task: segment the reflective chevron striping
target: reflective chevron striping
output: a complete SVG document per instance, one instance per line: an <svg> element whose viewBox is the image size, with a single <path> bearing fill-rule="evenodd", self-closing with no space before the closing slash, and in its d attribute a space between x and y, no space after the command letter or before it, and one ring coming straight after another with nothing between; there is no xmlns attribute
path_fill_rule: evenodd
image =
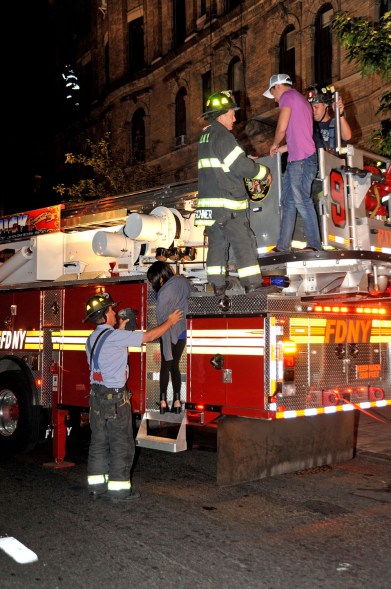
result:
<svg viewBox="0 0 391 589"><path fill-rule="evenodd" d="M53 350L72 351L78 351L85 352L85 346L87 338L92 332L92 330L65 330L63 331L53 331L51 335ZM25 340L24 349L27 350L37 350L39 351L43 349L43 331L33 330L31 331L27 331ZM140 352L140 347L129 347L128 351L133 353L136 352ZM143 350L145 351L145 346L143 346Z"/></svg>
<svg viewBox="0 0 391 589"><path fill-rule="evenodd" d="M356 409L365 409L379 407L391 406L391 400L387 400L383 399L378 401L369 401L352 404L348 402L342 405L321 407L317 408L311 408L300 410L277 411L275 415L277 419L289 419L306 416L312 416L322 414L329 414L344 411L352 411Z"/></svg>

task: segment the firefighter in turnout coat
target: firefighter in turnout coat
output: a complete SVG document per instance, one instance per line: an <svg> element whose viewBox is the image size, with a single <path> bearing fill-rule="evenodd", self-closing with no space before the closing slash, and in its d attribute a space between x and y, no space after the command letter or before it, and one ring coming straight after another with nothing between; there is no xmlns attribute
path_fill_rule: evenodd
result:
<svg viewBox="0 0 391 589"><path fill-rule="evenodd" d="M195 225L204 225L208 241L208 249L206 265L208 281L212 286L216 295L222 296L229 285L227 278L227 268L230 246L234 256L240 282L247 294L262 290L262 278L256 250L256 239L249 223L249 198L245 187L244 178L256 179L268 183L272 182L269 169L246 155L231 132L235 119L235 112L238 108L230 91L223 91L210 96L207 102L207 111L201 116L209 122L202 132L198 148L198 196Z"/></svg>
<svg viewBox="0 0 391 589"><path fill-rule="evenodd" d="M96 328L86 341L87 358L90 369L90 416L91 438L87 465L88 485L91 498L105 497L114 502L132 500L139 497L139 493L132 491L130 472L134 457L135 449L133 434L130 394L126 385L129 376L128 357L128 347L140 347L144 344L159 338L182 318L183 312L177 309L169 315L164 323L146 332L135 331L137 325L134 317L122 318L118 316L118 329L113 329L117 322L117 315L113 308L119 304L113 301L109 293L103 292L88 299L86 306L86 316L83 322L90 321L96 324ZM131 322L130 330L126 325Z"/></svg>

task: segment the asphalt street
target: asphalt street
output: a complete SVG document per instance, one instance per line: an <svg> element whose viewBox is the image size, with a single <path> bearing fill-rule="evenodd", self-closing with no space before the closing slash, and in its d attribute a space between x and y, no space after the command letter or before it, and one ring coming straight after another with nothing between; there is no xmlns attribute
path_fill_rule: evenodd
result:
<svg viewBox="0 0 391 589"><path fill-rule="evenodd" d="M357 452L362 453L372 453L387 458L391 460L391 405L385 408L372 410L367 413L360 411L356 443Z"/></svg>
<svg viewBox="0 0 391 589"><path fill-rule="evenodd" d="M14 537L37 555L37 561L21 565L0 548L0 585L2 589L90 589L97 587L151 589L157 588L254 589L389 589L390 583L391 528L391 407L360 414L355 458L347 462L273 477L229 487L218 487L215 482L216 462L214 433L194 438L193 450L176 454L140 449L133 474L134 486L141 491L141 500L126 506L90 500L86 492L87 438L70 439L68 460L74 462L74 467L55 469L42 466L50 459L50 443L41 444L33 453L17 456L14 460L0 458L0 496L1 506L0 537Z"/></svg>

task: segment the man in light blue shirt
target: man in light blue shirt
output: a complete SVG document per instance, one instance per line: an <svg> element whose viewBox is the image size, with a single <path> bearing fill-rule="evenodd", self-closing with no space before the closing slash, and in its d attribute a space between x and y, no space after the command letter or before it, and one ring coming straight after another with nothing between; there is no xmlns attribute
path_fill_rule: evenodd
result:
<svg viewBox="0 0 391 589"><path fill-rule="evenodd" d="M117 323L117 315L113 308L119 303L113 301L110 295L104 292L90 298L86 304L86 316L84 320L94 322L98 326L87 340L86 347L87 358L90 369L90 416L91 438L88 460L88 487L92 498L104 496L115 502L129 501L140 497L139 493L132 491L130 473L135 451L130 400L130 394L126 386L129 374L128 357L128 347L139 347L160 337L183 317L183 311L177 310L170 314L165 322L152 329L145 332L127 331L126 324L131 320L119 317L117 330L113 328Z"/></svg>

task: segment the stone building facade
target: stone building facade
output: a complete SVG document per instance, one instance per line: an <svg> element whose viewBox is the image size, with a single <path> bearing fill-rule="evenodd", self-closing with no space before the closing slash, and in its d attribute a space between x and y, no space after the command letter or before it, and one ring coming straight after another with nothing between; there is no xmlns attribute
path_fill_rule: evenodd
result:
<svg viewBox="0 0 391 589"><path fill-rule="evenodd" d="M84 0L73 3L77 31L67 49L69 58L79 79L82 106L67 126L57 136L57 162L63 162L64 152L81 150L86 139L96 140L110 131L112 144L123 153L128 173L134 163L145 162L158 168L161 185L197 177L197 143L202 125L201 115L208 95L215 91L231 88L242 109L235 130L240 143L251 153L264 156L268 151L278 113L277 104L262 96L273 73L284 72L294 77L295 86L300 92L315 81L333 84L343 97L347 116L353 131L353 143L364 147L372 131L379 127L380 119L376 114L383 89L381 81L377 76L361 77L355 63L349 63L330 26L333 15L340 10L375 21L384 11L382 0L244 0ZM58 52L64 55L64 38Z"/></svg>

